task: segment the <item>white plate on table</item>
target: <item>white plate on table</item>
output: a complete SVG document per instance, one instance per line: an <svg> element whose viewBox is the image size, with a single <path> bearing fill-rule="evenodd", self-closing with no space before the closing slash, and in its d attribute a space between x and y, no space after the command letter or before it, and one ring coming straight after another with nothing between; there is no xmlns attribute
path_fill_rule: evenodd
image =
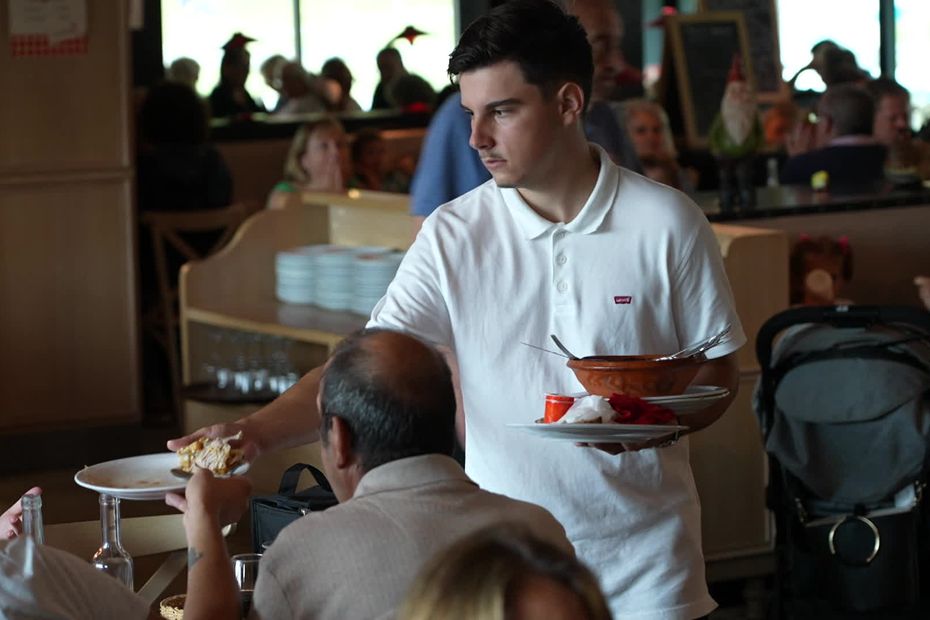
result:
<svg viewBox="0 0 930 620"><path fill-rule="evenodd" d="M530 424L506 424L509 427L525 431L543 438L565 440L576 442L595 443L615 443L629 441L644 441L673 435L679 431L687 430L688 426L667 425L607 424L608 423L594 424L554 423L550 424L540 423Z"/></svg>
<svg viewBox="0 0 930 620"><path fill-rule="evenodd" d="M172 474L171 469L179 466L179 458L173 451L125 458L101 463L87 467L77 472L74 477L75 482L79 485L97 492L128 500L160 500L169 492L181 491L185 488L187 481Z"/></svg>

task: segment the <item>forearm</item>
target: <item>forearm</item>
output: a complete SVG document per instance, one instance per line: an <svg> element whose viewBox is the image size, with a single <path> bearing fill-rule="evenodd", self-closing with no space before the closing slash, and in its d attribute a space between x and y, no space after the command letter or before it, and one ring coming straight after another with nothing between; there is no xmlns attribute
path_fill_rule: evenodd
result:
<svg viewBox="0 0 930 620"><path fill-rule="evenodd" d="M688 433L695 432L709 426L722 416L737 395L739 384L739 371L736 353L733 352L721 358L711 360L702 365L691 385L710 385L728 388L730 393L727 397L714 402L712 406L698 413L691 414L681 418L682 423L689 427Z"/></svg>
<svg viewBox="0 0 930 620"><path fill-rule="evenodd" d="M245 424L261 452L266 452L298 446L319 440L320 416L317 405L317 398L323 367L318 367L305 374L297 383L282 395L261 409L239 421Z"/></svg>
<svg viewBox="0 0 930 620"><path fill-rule="evenodd" d="M188 563L187 596L185 601L184 616L186 620L215 619L238 619L240 614L239 593L219 523L215 518L205 514L195 514L189 511L184 517L188 543Z"/></svg>

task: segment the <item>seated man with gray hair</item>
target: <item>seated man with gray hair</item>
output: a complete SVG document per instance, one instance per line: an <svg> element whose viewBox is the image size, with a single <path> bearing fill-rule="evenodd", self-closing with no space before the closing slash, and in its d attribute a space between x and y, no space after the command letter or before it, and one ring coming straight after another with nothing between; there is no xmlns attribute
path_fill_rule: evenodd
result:
<svg viewBox="0 0 930 620"><path fill-rule="evenodd" d="M874 105L869 93L862 87L854 84L841 84L828 89L821 98L818 107L818 118L814 134L814 150L792 156L786 162L781 174L781 183L786 184L809 184L814 173L825 170L828 174L830 187L851 190L865 190L873 188L884 179L885 147L872 137Z"/></svg>
<svg viewBox="0 0 930 620"><path fill-rule="evenodd" d="M323 467L341 504L325 511L309 513L284 529L262 557L250 618L379 618L392 616L421 567L436 553L483 527L508 523L521 523L540 539L574 554L561 525L542 507L481 490L450 456L455 444L455 396L450 369L439 351L409 335L371 328L344 339L324 368L319 397ZM235 600L222 602L219 584L229 586L233 576L218 527L229 507L243 501L243 480L220 480L200 470L187 486L186 499L171 495L168 502L184 510L191 558L185 619L222 617L236 609Z"/></svg>

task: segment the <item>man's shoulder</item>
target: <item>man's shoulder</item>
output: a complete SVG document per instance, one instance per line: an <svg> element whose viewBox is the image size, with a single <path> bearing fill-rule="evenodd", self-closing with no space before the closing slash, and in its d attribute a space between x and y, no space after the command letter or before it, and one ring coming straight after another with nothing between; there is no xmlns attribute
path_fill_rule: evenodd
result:
<svg viewBox="0 0 930 620"><path fill-rule="evenodd" d="M498 223L499 219L507 216L505 204L499 189L493 180L488 180L462 195L438 207L424 223L424 230L436 229L448 232L448 228L474 228L483 229L492 227Z"/></svg>
<svg viewBox="0 0 930 620"><path fill-rule="evenodd" d="M620 168L620 179L613 210L614 216L628 224L632 221L651 226L681 226L690 227L706 218L703 212L689 196L679 190L653 180L631 170Z"/></svg>

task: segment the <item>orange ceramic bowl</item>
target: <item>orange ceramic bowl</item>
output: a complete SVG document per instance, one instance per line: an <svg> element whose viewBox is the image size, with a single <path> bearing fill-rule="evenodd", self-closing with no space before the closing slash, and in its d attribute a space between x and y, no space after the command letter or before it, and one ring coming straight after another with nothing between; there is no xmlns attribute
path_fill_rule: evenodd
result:
<svg viewBox="0 0 930 620"><path fill-rule="evenodd" d="M657 356L644 355L632 356L594 356L568 361L567 366L572 369L582 386L591 394L608 397L615 393L619 393L638 397L672 395L682 394L695 377L700 366L706 359L704 354L692 357L672 360L656 360Z"/></svg>

